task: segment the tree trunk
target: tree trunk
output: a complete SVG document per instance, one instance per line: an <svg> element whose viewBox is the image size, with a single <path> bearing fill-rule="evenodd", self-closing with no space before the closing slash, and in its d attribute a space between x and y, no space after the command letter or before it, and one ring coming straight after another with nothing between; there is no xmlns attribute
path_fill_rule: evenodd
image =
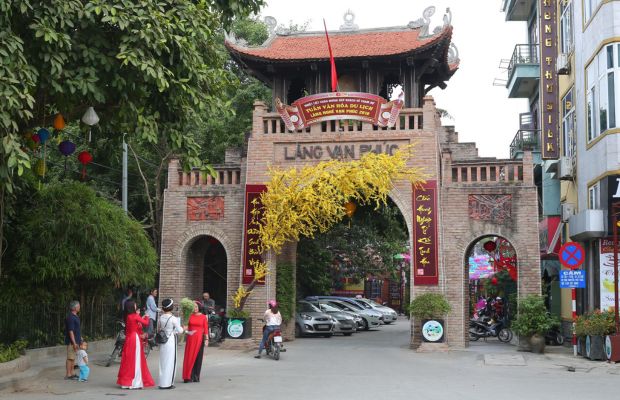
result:
<svg viewBox="0 0 620 400"><path fill-rule="evenodd" d="M0 282L2 279L2 262L5 251L4 238L4 224L5 202L5 187L2 185L0 185Z"/></svg>

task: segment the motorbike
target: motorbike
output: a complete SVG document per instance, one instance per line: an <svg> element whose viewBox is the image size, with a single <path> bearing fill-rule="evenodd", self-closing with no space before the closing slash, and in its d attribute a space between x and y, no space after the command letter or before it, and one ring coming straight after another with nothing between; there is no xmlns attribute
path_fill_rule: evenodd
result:
<svg viewBox="0 0 620 400"><path fill-rule="evenodd" d="M114 349L108 358L105 364L105 367L109 367L116 359L122 357L122 349L124 345L126 339L125 328L125 323L122 321L117 321L117 324L120 325L120 328L115 339ZM142 340L145 357L148 358L149 354L153 347L157 345L154 340L154 336L145 334L144 333L144 337L140 340Z"/></svg>
<svg viewBox="0 0 620 400"><path fill-rule="evenodd" d="M556 326L549 330L545 335L545 340L547 344L559 345L563 345L565 340L559 326Z"/></svg>
<svg viewBox="0 0 620 400"><path fill-rule="evenodd" d="M512 340L513 334L511 330L506 327L505 318L496 321L492 319L489 322L471 319L470 322L469 337L470 341L478 341L480 338L497 337L500 342L509 342Z"/></svg>
<svg viewBox="0 0 620 400"><path fill-rule="evenodd" d="M209 346L212 346L222 341L222 331L223 329L222 324L222 320L221 316L217 314L213 308L209 308L207 311L208 320L209 338Z"/></svg>
<svg viewBox="0 0 620 400"><path fill-rule="evenodd" d="M265 345L265 350L267 355L272 357L276 361L280 359L280 353L286 351L282 347L282 341L283 343L280 326L278 327L272 332L271 332ZM263 326L263 332L266 328L266 326Z"/></svg>

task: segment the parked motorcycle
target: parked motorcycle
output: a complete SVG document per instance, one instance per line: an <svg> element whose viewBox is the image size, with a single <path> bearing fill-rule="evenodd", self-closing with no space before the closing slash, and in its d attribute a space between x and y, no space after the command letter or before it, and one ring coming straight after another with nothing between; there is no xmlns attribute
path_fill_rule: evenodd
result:
<svg viewBox="0 0 620 400"><path fill-rule="evenodd" d="M563 345L565 340L565 339L561 331L559 326L555 327L548 331L545 335L545 340L547 344L559 345Z"/></svg>
<svg viewBox="0 0 620 400"><path fill-rule="evenodd" d="M115 341L114 348L112 352L106 361L105 366L108 367L118 358L122 357L122 349L124 345L126 339L125 328L125 323L122 321L116 321L120 326L119 332L117 334ZM149 355L152 348L156 346L153 335L147 336L146 334L142 341L145 356L147 359Z"/></svg>
<svg viewBox="0 0 620 400"><path fill-rule="evenodd" d="M213 346L217 343L221 342L222 338L222 331L223 329L222 324L222 320L221 316L217 314L213 308L209 308L207 311L208 318L209 336L209 346Z"/></svg>
<svg viewBox="0 0 620 400"><path fill-rule="evenodd" d="M476 341L482 338L493 337L497 337L500 342L510 342L513 336L512 331L506 327L505 318L497 321L493 320L486 322L472 319L470 322L469 337L470 341Z"/></svg>

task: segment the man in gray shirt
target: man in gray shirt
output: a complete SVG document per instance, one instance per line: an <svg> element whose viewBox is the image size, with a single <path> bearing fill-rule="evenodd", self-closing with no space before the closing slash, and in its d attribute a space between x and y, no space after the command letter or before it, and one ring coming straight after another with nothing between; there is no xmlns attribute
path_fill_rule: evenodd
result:
<svg viewBox="0 0 620 400"><path fill-rule="evenodd" d="M156 303L155 298L158 294L158 288L152 288L146 302L146 314L149 318L149 325L147 329L147 333L151 336L153 334L154 326L156 322L157 318L157 314L160 310L157 307Z"/></svg>

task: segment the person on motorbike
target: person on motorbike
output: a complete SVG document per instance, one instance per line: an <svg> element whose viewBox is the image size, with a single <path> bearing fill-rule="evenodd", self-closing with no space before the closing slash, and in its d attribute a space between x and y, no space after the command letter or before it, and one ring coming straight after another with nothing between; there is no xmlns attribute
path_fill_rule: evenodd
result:
<svg viewBox="0 0 620 400"><path fill-rule="evenodd" d="M264 318L265 326L263 330L263 336L259 346L258 353L254 358L261 358L261 354L266 344L270 334L275 330L280 327L282 321L282 317L278 309L278 303L274 300L270 300L268 303L269 308L264 312Z"/></svg>

